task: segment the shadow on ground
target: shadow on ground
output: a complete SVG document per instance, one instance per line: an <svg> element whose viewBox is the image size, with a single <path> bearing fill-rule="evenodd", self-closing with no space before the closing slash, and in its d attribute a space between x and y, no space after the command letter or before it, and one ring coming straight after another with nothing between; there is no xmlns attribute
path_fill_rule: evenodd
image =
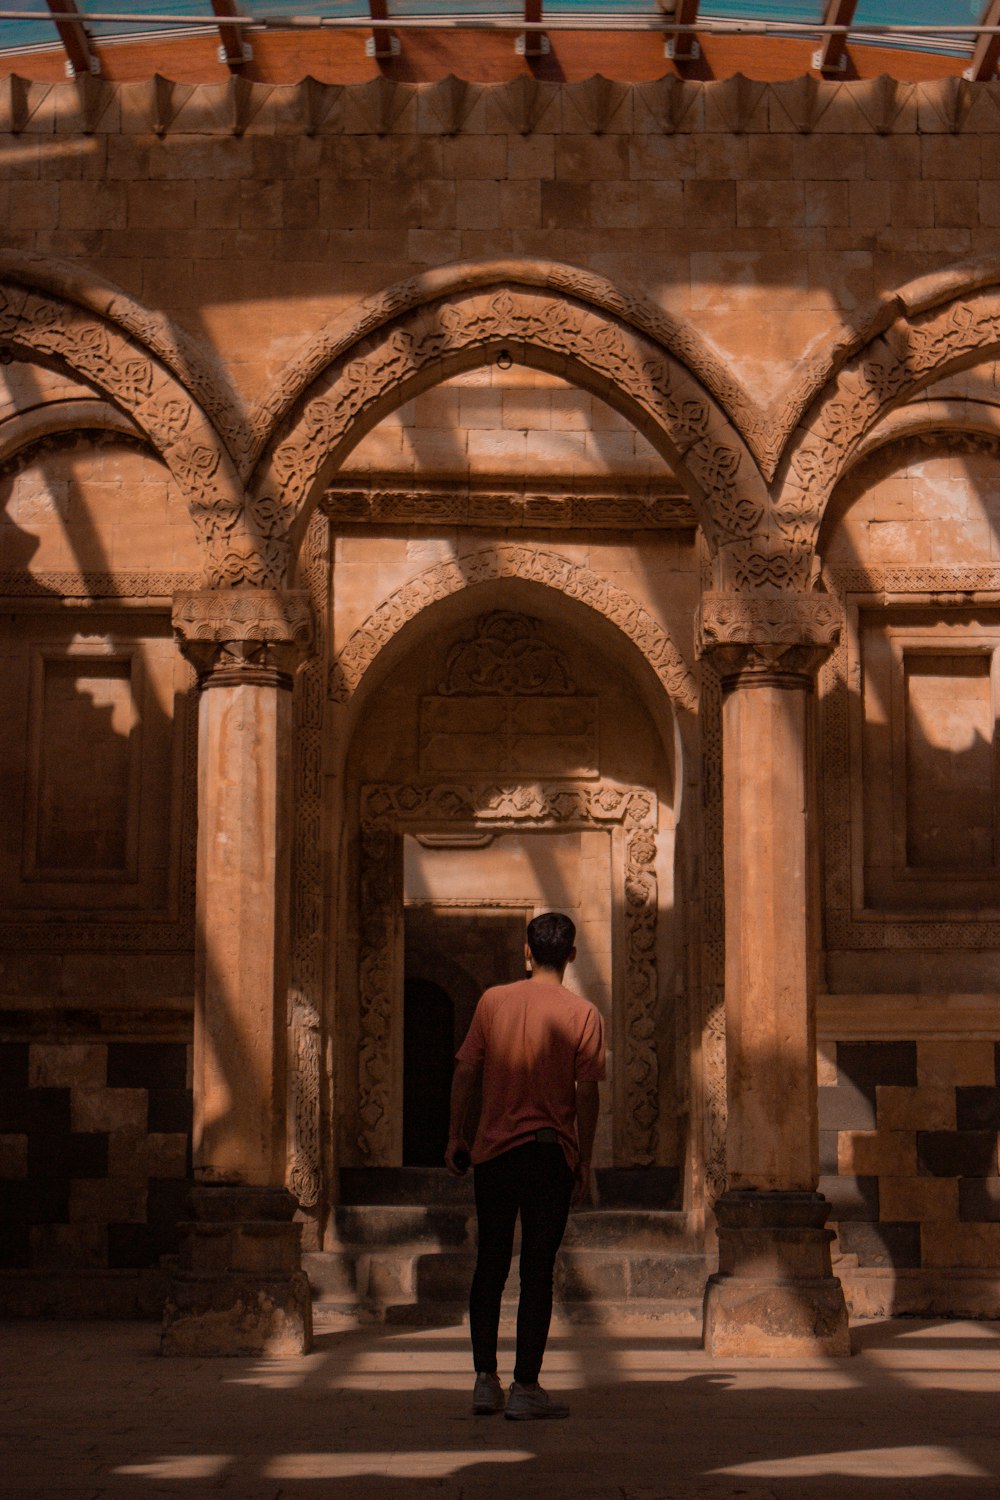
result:
<svg viewBox="0 0 1000 1500"><path fill-rule="evenodd" d="M100 1500L101 1496L160 1497L240 1496L240 1500L398 1497L402 1500L483 1500L500 1490L541 1500L674 1500L738 1496L753 1500L897 1500L1000 1495L1000 1442L996 1419L1000 1363L1000 1326L981 1324L922 1324L898 1322L855 1329L856 1357L850 1360L711 1363L687 1332L674 1338L653 1328L560 1327L552 1337L544 1379L573 1405L569 1422L524 1424L471 1416L466 1330L365 1328L320 1333L311 1356L286 1360L162 1360L155 1353L155 1329L149 1325L5 1325L0 1331L3 1369L4 1500ZM501 1354L503 1371L513 1358L508 1337Z"/></svg>

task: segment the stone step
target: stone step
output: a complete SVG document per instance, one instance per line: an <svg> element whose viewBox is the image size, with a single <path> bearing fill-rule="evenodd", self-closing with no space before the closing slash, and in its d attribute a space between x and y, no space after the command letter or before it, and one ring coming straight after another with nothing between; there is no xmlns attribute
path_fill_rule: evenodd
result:
<svg viewBox="0 0 1000 1500"><path fill-rule="evenodd" d="M465 1248L428 1250L410 1247L366 1247L303 1254L303 1266L310 1280L317 1312L380 1311L403 1305L428 1313L465 1306L475 1262L475 1252L471 1245ZM704 1255L679 1251L638 1251L620 1248L602 1250L580 1249L564 1244L556 1265L555 1294L558 1304L654 1302L658 1304L698 1302L708 1273ZM504 1299L515 1301L518 1291L517 1267L515 1258Z"/></svg>
<svg viewBox="0 0 1000 1500"><path fill-rule="evenodd" d="M456 1206L473 1203L472 1175L455 1179L444 1168L391 1167L387 1168L342 1168L340 1172L340 1201L344 1204L359 1205ZM600 1208L676 1211L679 1197L679 1172L669 1167L597 1168L592 1176L595 1200Z"/></svg>
<svg viewBox="0 0 1000 1500"><path fill-rule="evenodd" d="M344 1200L333 1209L327 1249L302 1256L313 1291L315 1314L359 1316L415 1321L463 1315L475 1263L476 1219L470 1184L436 1169L395 1168L341 1172ZM647 1169L617 1174L612 1198L625 1201L617 1206L589 1207L571 1212L556 1268L555 1304L574 1316L606 1317L612 1308L630 1308L655 1317L697 1312L709 1267L685 1212L635 1202L643 1197L665 1197L670 1175ZM509 1308L518 1296L516 1252L504 1302Z"/></svg>
<svg viewBox="0 0 1000 1500"><path fill-rule="evenodd" d="M420 1207L408 1205L372 1205L340 1204L333 1210L331 1250L371 1247L458 1247L475 1244L475 1214L473 1205ZM698 1246L691 1234L686 1213L631 1209L584 1209L570 1213L563 1246L600 1251L618 1248L633 1251L698 1250Z"/></svg>

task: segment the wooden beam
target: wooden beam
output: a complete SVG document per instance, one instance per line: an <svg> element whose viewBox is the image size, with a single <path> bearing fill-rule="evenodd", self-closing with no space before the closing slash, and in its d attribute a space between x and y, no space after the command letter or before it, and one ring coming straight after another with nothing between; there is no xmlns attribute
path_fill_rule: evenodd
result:
<svg viewBox="0 0 1000 1500"><path fill-rule="evenodd" d="M545 32L538 30L526 30L516 41L516 51L527 58L537 58L550 54L550 41ZM536 27L542 21L543 0L524 0L524 21Z"/></svg>
<svg viewBox="0 0 1000 1500"><path fill-rule="evenodd" d="M847 62L847 35L826 35L818 50L813 54L813 68L825 76L835 76L845 71ZM853 23L859 0L827 0L822 23L829 26L848 26Z"/></svg>
<svg viewBox="0 0 1000 1500"><path fill-rule="evenodd" d="M400 51L399 39L393 31L384 25L376 23L388 21L388 9L387 0L369 0L369 10L373 24L371 37L366 45L366 53L370 56L380 59L396 56Z"/></svg>
<svg viewBox="0 0 1000 1500"><path fill-rule="evenodd" d="M701 49L697 39L691 32L676 34L667 40L665 49L667 57L676 63L681 63L697 60L701 54ZM693 26L697 20L699 0L674 0L673 6L665 4L661 1L661 5L666 12L672 12L675 24L679 26Z"/></svg>
<svg viewBox="0 0 1000 1500"><path fill-rule="evenodd" d="M93 49L89 33L80 21L70 22L55 20L60 41L66 54L69 69L75 76L100 74L99 60ZM47 0L49 10L53 17L65 16L80 17L81 13L75 0Z"/></svg>
<svg viewBox="0 0 1000 1500"><path fill-rule="evenodd" d="M220 18L219 32L220 40L219 57L234 73L252 59L252 49L245 39L242 28L225 24L225 18L238 17L241 13L235 0L212 0L212 8L214 15Z"/></svg>
<svg viewBox="0 0 1000 1500"><path fill-rule="evenodd" d="M1000 36L980 33L977 37L971 64L963 76L974 81L983 81L991 79L995 76L1000 55ZM987 0L980 22L982 26L1000 26L1000 0Z"/></svg>

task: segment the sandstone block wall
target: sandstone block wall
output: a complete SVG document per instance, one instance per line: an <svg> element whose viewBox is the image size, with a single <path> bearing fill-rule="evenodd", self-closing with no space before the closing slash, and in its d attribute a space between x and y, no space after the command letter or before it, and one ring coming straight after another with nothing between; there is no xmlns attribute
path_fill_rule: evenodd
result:
<svg viewBox="0 0 1000 1500"><path fill-rule="evenodd" d="M990 312L1000 208L1000 85L779 83L514 85L216 86L11 84L0 84L3 361L0 367L0 568L8 671L50 607L75 651L146 639L136 620L159 617L156 676L173 647L162 629L172 592L196 582L207 553L164 431L150 438L134 366L120 369L119 330L156 354L160 411L189 388L242 475L363 303L395 285L499 257L555 286L555 262L610 282L612 299L664 315L676 347L762 456L778 461L781 434L820 425L814 400L852 350L902 318L904 284L914 350L952 287L952 328L970 329L966 351L886 418L893 442L867 448L835 494L819 541L827 585L848 605L849 633L821 685L819 723L823 996L854 1022L833 1033L838 1065L823 1081L824 1182L841 1218L841 1248L864 1264L981 1265L993 1236L995 1019L942 1003L938 1036L873 1019L928 994L996 996L1000 946L994 758L1000 595L996 338ZM664 455L610 404L610 380L582 391L566 367L537 369L516 357L513 368L459 371L402 401L359 437L322 501L334 529L323 679L309 703L346 703L376 654L386 617L408 622L484 566L498 587L531 571L546 588L580 580L637 639L668 639L677 656L660 684L695 705L694 611L706 576L694 505ZM187 1045L192 984L190 797L195 783L179 717L191 677L163 674L159 722L146 712L134 766L155 903L141 912L92 879L53 939L7 927L0 994L4 1063L3 1165L21 1208L6 1250L14 1264L139 1264L169 1244L155 1199L180 1179L177 1113L163 1126L163 1084L124 1063L130 1049ZM79 314L95 358L71 371L42 311L29 341L18 312L30 284ZM1 739L16 784L30 783L32 690L22 670ZM976 852L969 867L932 860L941 787ZM717 943L718 873L703 859L698 889L678 887L676 901L706 912L705 944ZM65 1014L85 1013L94 1029L111 1006L135 1020L78 1053ZM907 650L976 658L968 672L906 675ZM719 770L690 753L679 770L691 800L709 799ZM27 790L8 819L9 869L20 880ZM38 1137L62 1164L50 1197L35 1187ZM79 1090L95 1091L108 1107L75 1123ZM847 410L862 384L854 368L837 389ZM173 1005L169 1044L147 1013ZM52 1074L38 1049L63 1046L66 1066ZM908 837L918 872L896 878ZM37 1041L38 1013L66 1032ZM118 1172L126 1133L139 1169ZM85 940L68 930L104 910ZM347 746L335 746L323 764L337 772Z"/></svg>
<svg viewBox="0 0 1000 1500"><path fill-rule="evenodd" d="M188 1048L181 1043L0 1042L0 1192L4 1205L0 1244L3 1265L21 1269L114 1269L156 1266L162 1256L178 1250L177 1222L184 1217L190 1164L191 1106Z"/></svg>

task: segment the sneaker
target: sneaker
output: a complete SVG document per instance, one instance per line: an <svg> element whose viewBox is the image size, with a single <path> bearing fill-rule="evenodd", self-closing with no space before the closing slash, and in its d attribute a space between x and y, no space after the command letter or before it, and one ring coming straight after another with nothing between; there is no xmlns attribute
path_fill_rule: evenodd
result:
<svg viewBox="0 0 1000 1500"><path fill-rule="evenodd" d="M505 1401L503 1388L496 1373L477 1372L473 1396L473 1413L481 1415L495 1414L504 1410Z"/></svg>
<svg viewBox="0 0 1000 1500"><path fill-rule="evenodd" d="M515 1382L511 1385L505 1413L506 1418L510 1420L531 1420L560 1419L569 1417L569 1408L554 1401L544 1389L537 1385L534 1389L524 1387Z"/></svg>

